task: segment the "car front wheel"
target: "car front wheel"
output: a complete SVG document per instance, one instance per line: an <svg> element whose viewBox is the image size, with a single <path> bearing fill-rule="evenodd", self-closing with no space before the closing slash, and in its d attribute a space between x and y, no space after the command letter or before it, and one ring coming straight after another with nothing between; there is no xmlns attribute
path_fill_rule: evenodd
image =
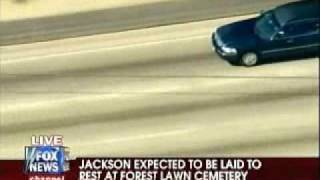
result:
<svg viewBox="0 0 320 180"><path fill-rule="evenodd" d="M246 52L248 53L244 53L241 57L241 64L248 67L254 66L258 64L258 55L254 52Z"/></svg>

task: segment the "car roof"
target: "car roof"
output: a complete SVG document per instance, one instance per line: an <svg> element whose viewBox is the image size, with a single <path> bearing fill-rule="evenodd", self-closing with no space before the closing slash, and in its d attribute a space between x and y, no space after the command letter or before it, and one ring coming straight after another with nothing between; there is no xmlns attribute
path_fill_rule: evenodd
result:
<svg viewBox="0 0 320 180"><path fill-rule="evenodd" d="M304 1L299 1L286 4L278 7L274 9L274 13L280 25L280 26L284 26L286 24L291 21L297 20L312 19L320 18L320 3L316 0L302 0Z"/></svg>

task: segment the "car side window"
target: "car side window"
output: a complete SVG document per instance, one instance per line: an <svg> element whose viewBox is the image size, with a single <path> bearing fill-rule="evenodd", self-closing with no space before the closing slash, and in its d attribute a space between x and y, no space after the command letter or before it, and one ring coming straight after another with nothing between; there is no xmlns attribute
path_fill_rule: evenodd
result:
<svg viewBox="0 0 320 180"><path fill-rule="evenodd" d="M286 26L285 26L283 30L287 38L288 37L302 36L305 35L314 34L319 32L319 28L317 24L317 21L305 21L307 22L302 22L292 23Z"/></svg>
<svg viewBox="0 0 320 180"><path fill-rule="evenodd" d="M320 19L316 21L315 22L314 26L318 34L319 32L320 34Z"/></svg>

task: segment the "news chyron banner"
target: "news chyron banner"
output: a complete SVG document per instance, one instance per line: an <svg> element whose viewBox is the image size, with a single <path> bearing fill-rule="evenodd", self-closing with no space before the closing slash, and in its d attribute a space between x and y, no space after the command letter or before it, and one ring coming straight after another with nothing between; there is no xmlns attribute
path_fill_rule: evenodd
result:
<svg viewBox="0 0 320 180"><path fill-rule="evenodd" d="M162 157L153 158L139 157L134 158L132 157L107 157L87 158L85 157L70 159L72 150L63 143L63 137L58 135L52 136L31 136L31 145L27 145L24 149L25 156L25 160L4 160L0 161L0 180L319 180L319 161L315 158L216 158L176 158L172 157L168 158Z"/></svg>

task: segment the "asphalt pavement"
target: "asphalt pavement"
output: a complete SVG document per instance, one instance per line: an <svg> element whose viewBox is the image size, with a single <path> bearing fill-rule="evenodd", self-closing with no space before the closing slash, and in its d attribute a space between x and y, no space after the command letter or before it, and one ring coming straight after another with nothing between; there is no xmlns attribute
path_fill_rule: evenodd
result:
<svg viewBox="0 0 320 180"><path fill-rule="evenodd" d="M292 1L293 0L265 0L261 1L253 0L230 0L226 1L216 0L174 0L170 1L158 2L127 7L123 7L90 11L86 12L35 18L31 18L9 21L0 21L0 45L9 45L23 43L28 43L73 37L131 30L135 29L180 23L203 20L254 13L271 8L277 5ZM40 9L31 9L34 11L43 11ZM31 1L25 3L33 3Z"/></svg>
<svg viewBox="0 0 320 180"><path fill-rule="evenodd" d="M13 45L1 47L1 125L0 158L23 158L24 146L29 145L31 134L61 134L73 157L82 156L245 156L317 156L318 148L318 89L319 62L317 58L303 59L266 64L250 68L231 66L214 53L210 41L211 33L220 25L247 18L256 15L249 15L194 22L83 37L79 37L38 43Z"/></svg>

